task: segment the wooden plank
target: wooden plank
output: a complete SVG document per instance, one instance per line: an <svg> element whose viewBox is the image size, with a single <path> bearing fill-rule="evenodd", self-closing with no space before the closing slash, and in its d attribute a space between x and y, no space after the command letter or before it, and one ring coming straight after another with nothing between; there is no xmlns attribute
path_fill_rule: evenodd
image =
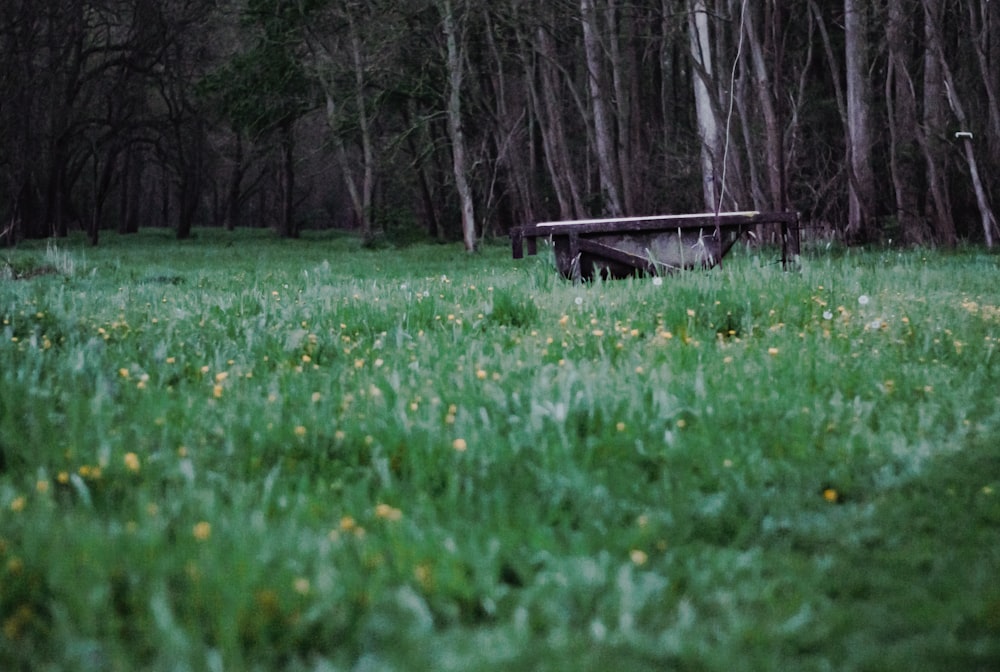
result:
<svg viewBox="0 0 1000 672"><path fill-rule="evenodd" d="M577 240L577 248L582 251L588 252L610 260L617 261L637 269L653 273L657 270L654 263L643 257L588 239L582 238Z"/></svg>
<svg viewBox="0 0 1000 672"><path fill-rule="evenodd" d="M711 213L622 218L571 220L563 222L551 222L519 227L521 235L527 238L563 235L571 230L579 234L586 234L612 232L619 233L633 233L669 230L710 229L714 231L717 226L722 229L745 228L768 223L787 225L797 223L798 219L797 213L774 212L776 213L742 212L740 213L721 213L717 216Z"/></svg>

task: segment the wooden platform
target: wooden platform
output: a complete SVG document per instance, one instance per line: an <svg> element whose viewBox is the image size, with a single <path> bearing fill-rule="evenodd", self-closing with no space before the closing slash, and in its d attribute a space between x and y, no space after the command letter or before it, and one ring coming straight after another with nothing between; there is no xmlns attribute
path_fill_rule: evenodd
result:
<svg viewBox="0 0 1000 672"><path fill-rule="evenodd" d="M619 278L639 274L660 275L681 269L710 268L718 264L741 236L768 224L780 226L782 261L786 266L799 253L799 217L795 212L745 212L709 213L599 219L588 219L547 222L512 229L510 235L515 259L523 258L525 245L529 255L537 254L537 238L552 240L558 271L568 279Z"/></svg>

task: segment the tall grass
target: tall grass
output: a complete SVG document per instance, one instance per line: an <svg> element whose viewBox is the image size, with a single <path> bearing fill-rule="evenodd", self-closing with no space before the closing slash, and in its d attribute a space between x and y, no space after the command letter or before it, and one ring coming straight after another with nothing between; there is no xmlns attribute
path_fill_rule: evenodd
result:
<svg viewBox="0 0 1000 672"><path fill-rule="evenodd" d="M151 232L90 250L77 241L5 252L10 273L0 281L0 658L2 669L436 669L989 669L1000 660L1000 490L997 258L980 252L876 251L808 254L796 273L783 273L766 251L738 250L714 271L577 285L558 279L549 256L513 261L503 246L472 256L445 245L370 252L345 237L286 242L206 231L184 244Z"/></svg>

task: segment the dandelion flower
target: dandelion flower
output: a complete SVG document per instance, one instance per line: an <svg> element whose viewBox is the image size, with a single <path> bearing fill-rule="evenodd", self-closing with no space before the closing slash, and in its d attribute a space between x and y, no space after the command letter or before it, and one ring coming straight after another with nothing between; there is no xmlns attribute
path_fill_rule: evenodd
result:
<svg viewBox="0 0 1000 672"><path fill-rule="evenodd" d="M118 374L119 372L120 377L125 378L125 379L129 378L130 373L128 369L123 367L121 368L120 368Z"/></svg>
<svg viewBox="0 0 1000 672"><path fill-rule="evenodd" d="M779 349L775 347L772 347L768 348L768 354L772 356L775 356L779 354Z"/></svg>
<svg viewBox="0 0 1000 672"><path fill-rule="evenodd" d="M306 427L302 425L298 425L293 430L295 435L300 438L305 436L307 432Z"/></svg>
<svg viewBox="0 0 1000 672"><path fill-rule="evenodd" d="M392 521L397 521L402 518L402 514L401 510L385 503L381 503L376 506L375 511L376 516L385 520Z"/></svg>
<svg viewBox="0 0 1000 672"><path fill-rule="evenodd" d="M24 496L20 496L11 501L10 506L10 510L14 512L18 512L23 511L26 505L26 499Z"/></svg>
<svg viewBox="0 0 1000 672"><path fill-rule="evenodd" d="M301 595L307 595L310 591L310 582L308 578L304 577L297 577L293 583L293 588L295 592Z"/></svg>
<svg viewBox="0 0 1000 672"><path fill-rule="evenodd" d="M413 571L414 577L419 584L426 590L433 588L433 576L430 566L426 564L416 565Z"/></svg>
<svg viewBox="0 0 1000 672"><path fill-rule="evenodd" d="M868 305L870 301L870 299L867 295L863 294L858 297L858 301L859 305L864 306Z"/></svg>
<svg viewBox="0 0 1000 672"><path fill-rule="evenodd" d="M193 526L193 536L200 541L205 541L211 537L211 524L205 521L201 521Z"/></svg>
<svg viewBox="0 0 1000 672"><path fill-rule="evenodd" d="M663 283L663 278L659 276L655 276L652 280L652 284L657 287L662 285Z"/></svg>
<svg viewBox="0 0 1000 672"><path fill-rule="evenodd" d="M138 473L140 469L140 460L135 452L129 452L124 455L123 461L128 470L134 473Z"/></svg>
<svg viewBox="0 0 1000 672"><path fill-rule="evenodd" d="M463 438L456 438L452 444L453 449L458 452L463 452L467 450L467 441Z"/></svg>
<svg viewBox="0 0 1000 672"><path fill-rule="evenodd" d="M639 549L633 549L630 553L630 558L633 563L638 566L644 565L648 560L648 555L643 551Z"/></svg>
<svg viewBox="0 0 1000 672"><path fill-rule="evenodd" d="M837 490L832 488L827 488L822 493L823 497L826 501L831 503L835 503L839 501L840 496Z"/></svg>

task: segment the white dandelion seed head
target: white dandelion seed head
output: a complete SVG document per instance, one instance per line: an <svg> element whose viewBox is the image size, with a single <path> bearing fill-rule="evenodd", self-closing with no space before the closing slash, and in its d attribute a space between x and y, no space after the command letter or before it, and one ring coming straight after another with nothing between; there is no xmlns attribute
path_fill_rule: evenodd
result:
<svg viewBox="0 0 1000 672"><path fill-rule="evenodd" d="M583 298L579 296L575 298L575 304L579 306L583 304Z"/></svg>
<svg viewBox="0 0 1000 672"><path fill-rule="evenodd" d="M402 283L400 286L400 290L402 291L406 291L408 287L406 283Z"/></svg>
<svg viewBox="0 0 1000 672"><path fill-rule="evenodd" d="M655 276L652 280L652 284L657 287L662 285L663 283L663 278L659 276Z"/></svg>
<svg viewBox="0 0 1000 672"><path fill-rule="evenodd" d="M827 310L823 312L823 319L827 320L831 320L833 318L833 314L831 310Z"/></svg>
<svg viewBox="0 0 1000 672"><path fill-rule="evenodd" d="M869 304L870 300L870 299L867 295L863 294L858 297L858 301L859 305L864 306Z"/></svg>

